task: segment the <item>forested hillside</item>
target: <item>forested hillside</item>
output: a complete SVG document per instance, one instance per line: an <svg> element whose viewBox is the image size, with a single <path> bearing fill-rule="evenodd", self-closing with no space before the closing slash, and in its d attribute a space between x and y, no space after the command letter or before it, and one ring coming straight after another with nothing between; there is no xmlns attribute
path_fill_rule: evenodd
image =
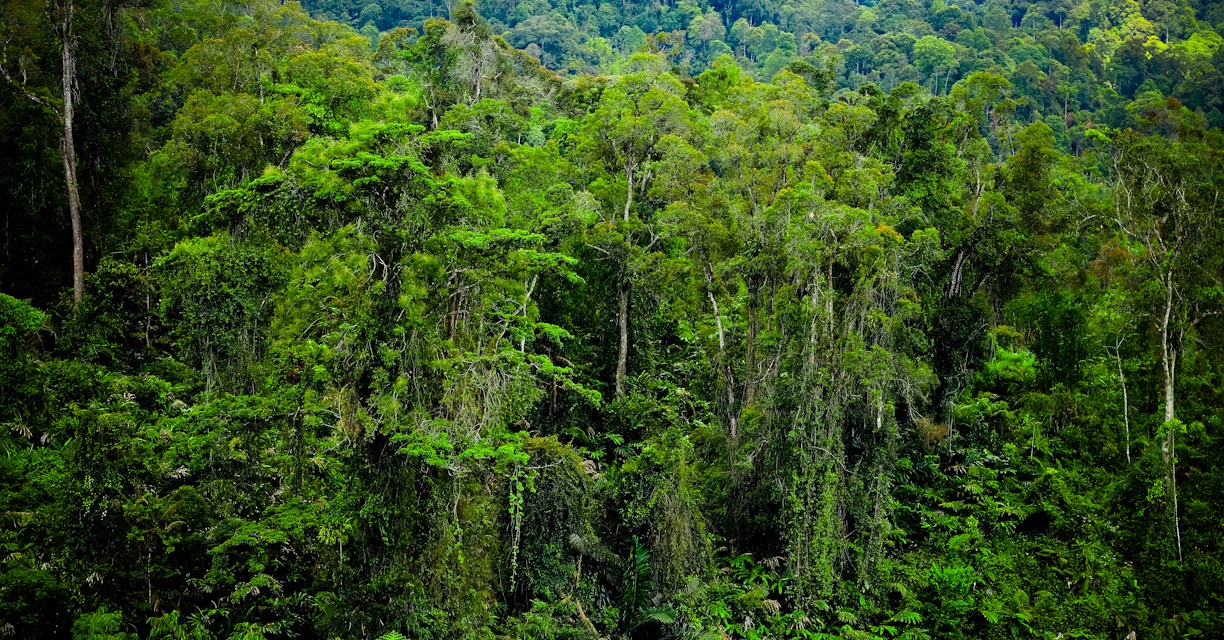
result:
<svg viewBox="0 0 1224 640"><path fill-rule="evenodd" d="M648 46L681 72L696 76L723 55L733 56L739 66L759 80L768 81L796 57L806 58L838 85L856 89L871 81L887 91L909 80L937 95L948 95L957 82L983 70L1005 77L1011 84L1009 113L1028 121L1043 120L1055 130L1060 145L1079 144L1093 123L1137 128L1143 117L1127 111L1128 101L1140 100L1139 115L1157 108L1166 95L1175 95L1188 111L1175 104L1165 117L1176 121L1205 118L1216 126L1224 125L1224 55L1221 51L1224 4L1207 0L967 0L958 4L935 0L734 0L661 2L572 0L479 0L476 5L495 33L541 60L549 68L571 72L626 72L632 68L631 55ZM448 15L455 2L426 0L308 0L303 4L318 15L348 23L374 39L381 28L418 27L428 18Z"/></svg>
<svg viewBox="0 0 1224 640"><path fill-rule="evenodd" d="M207 0L4 0L0 14L0 637L169 640L314 638L511 639L1159 639L1224 637L1224 139L1224 8L1207 0L829 1L696 3L486 2Z"/></svg>

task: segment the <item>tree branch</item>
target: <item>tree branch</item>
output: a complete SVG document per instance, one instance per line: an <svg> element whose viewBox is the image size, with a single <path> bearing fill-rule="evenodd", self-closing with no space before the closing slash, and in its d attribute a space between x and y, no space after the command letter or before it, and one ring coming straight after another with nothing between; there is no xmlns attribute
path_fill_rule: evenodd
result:
<svg viewBox="0 0 1224 640"><path fill-rule="evenodd" d="M7 68L8 58L6 53L0 61L0 73L8 84L32 102L54 113L57 118L62 119L62 113L51 103L45 99L40 97L26 89L25 85L14 80L10 75Z"/></svg>

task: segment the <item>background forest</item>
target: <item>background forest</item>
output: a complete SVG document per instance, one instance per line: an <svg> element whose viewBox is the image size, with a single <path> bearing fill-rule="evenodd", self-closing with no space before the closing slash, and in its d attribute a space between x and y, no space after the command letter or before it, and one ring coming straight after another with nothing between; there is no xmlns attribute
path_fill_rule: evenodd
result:
<svg viewBox="0 0 1224 640"><path fill-rule="evenodd" d="M764 1L648 3L350 0L0 0L0 556L0 637L186 639L367 638L693 639L1224 638L1224 156L1224 6L1204 0Z"/></svg>

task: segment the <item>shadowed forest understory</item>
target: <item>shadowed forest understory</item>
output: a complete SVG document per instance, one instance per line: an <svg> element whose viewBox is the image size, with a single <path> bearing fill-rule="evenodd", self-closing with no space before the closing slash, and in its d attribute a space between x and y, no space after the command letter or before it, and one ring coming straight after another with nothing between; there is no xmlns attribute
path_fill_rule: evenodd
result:
<svg viewBox="0 0 1224 640"><path fill-rule="evenodd" d="M1224 51L1224 6L1203 0L887 0L469 1L379 0L0 0L0 637L131 640L420 639L1167 639L1224 637Z"/></svg>

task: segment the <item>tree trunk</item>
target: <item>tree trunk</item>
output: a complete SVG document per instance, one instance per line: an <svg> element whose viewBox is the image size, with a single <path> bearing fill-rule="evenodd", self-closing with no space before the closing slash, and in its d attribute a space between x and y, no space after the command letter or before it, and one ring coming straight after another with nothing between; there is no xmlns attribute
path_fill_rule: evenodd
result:
<svg viewBox="0 0 1224 640"><path fill-rule="evenodd" d="M758 374L757 368L755 343L758 333L758 316L755 296L750 296L748 303L748 320L746 350L746 376L743 402L747 406L752 405L755 399Z"/></svg>
<svg viewBox="0 0 1224 640"><path fill-rule="evenodd" d="M618 318L619 343L617 364L615 378L615 393L618 398L624 394L624 383L627 371L628 337L629 287L623 282L618 285Z"/></svg>
<svg viewBox="0 0 1224 640"><path fill-rule="evenodd" d="M714 292L714 285L711 271L708 263L704 270L707 283L707 292L715 318L718 337L720 367L723 369L726 387L727 405L726 409L729 423L729 438L733 444L738 438L738 426L737 413L735 408L734 381L732 369L726 351L726 344L725 333L720 310Z"/></svg>
<svg viewBox="0 0 1224 640"><path fill-rule="evenodd" d="M73 51L72 19L73 15L73 3L69 0L63 4L60 27L63 44L62 51L62 80L63 102L62 121L63 125L62 154L73 240L73 296L74 304L79 306L83 299L84 285L84 258L83 235L80 211L80 202L76 166L76 157L73 134L74 114L73 108L75 77L75 59Z"/></svg>
<svg viewBox="0 0 1224 640"><path fill-rule="evenodd" d="M1173 288L1170 273L1165 282L1165 305L1162 318L1160 323L1162 368L1162 383L1164 394L1164 422L1169 422L1175 418L1175 398L1174 391L1176 350L1171 344L1171 322L1173 303ZM1169 455L1169 452L1165 451L1165 456Z"/></svg>
<svg viewBox="0 0 1224 640"><path fill-rule="evenodd" d="M1172 274L1168 273L1165 282L1165 305L1163 317L1160 325L1161 333L1164 403L1164 423L1165 435L1161 444L1162 461L1166 469L1166 492L1172 502L1172 511L1179 563L1182 559L1182 552L1176 481L1175 435L1177 430L1169 424L1175 417L1175 372L1178 352L1171 335L1171 320L1173 304L1173 291Z"/></svg>
<svg viewBox="0 0 1224 640"><path fill-rule="evenodd" d="M627 189L627 197L622 219L627 223L630 218L630 214L633 197L633 182L634 178L633 173L633 165L627 162L626 167Z"/></svg>
<svg viewBox="0 0 1224 640"><path fill-rule="evenodd" d="M1115 344L1115 354L1120 380L1124 406L1125 448L1126 458L1129 465L1131 461L1130 447L1131 441L1129 419L1129 402L1128 389L1120 355L1121 339Z"/></svg>

